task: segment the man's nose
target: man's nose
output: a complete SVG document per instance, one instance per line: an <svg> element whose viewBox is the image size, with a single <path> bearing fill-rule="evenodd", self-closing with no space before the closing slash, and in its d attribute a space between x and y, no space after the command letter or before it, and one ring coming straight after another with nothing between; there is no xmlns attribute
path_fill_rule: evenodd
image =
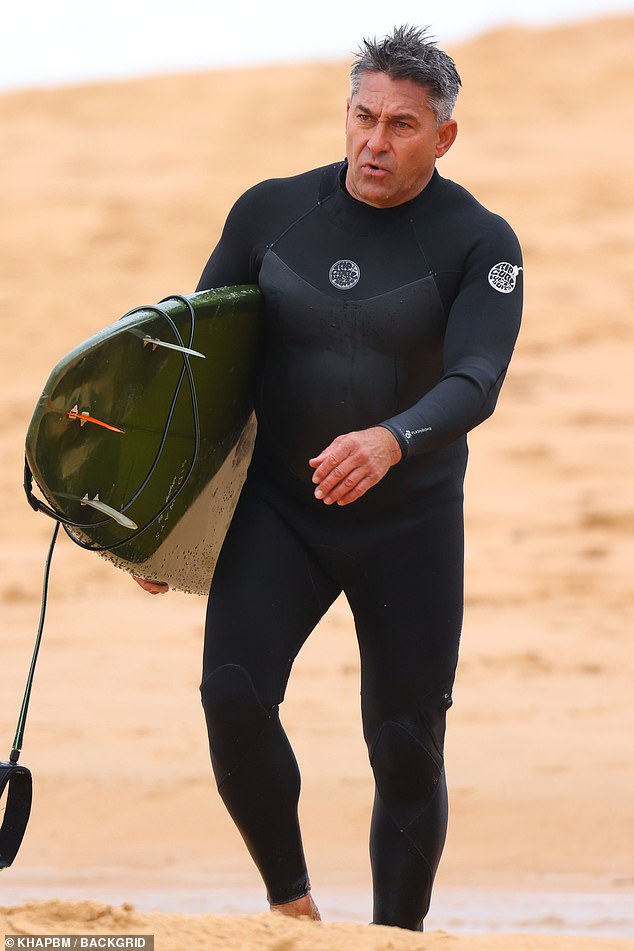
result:
<svg viewBox="0 0 634 951"><path fill-rule="evenodd" d="M378 122L375 126L367 141L367 145L370 150L375 153L386 151L389 149L389 137L387 128L382 123Z"/></svg>

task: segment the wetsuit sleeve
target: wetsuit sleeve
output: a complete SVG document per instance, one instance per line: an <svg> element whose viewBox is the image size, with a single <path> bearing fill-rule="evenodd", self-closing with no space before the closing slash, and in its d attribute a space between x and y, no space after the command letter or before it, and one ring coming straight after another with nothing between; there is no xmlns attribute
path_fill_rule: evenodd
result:
<svg viewBox="0 0 634 951"><path fill-rule="evenodd" d="M439 382L409 409L381 423L395 436L403 452L403 458L438 448L465 434L492 414L510 361L520 325L522 305L522 263L519 243L509 226L501 219L496 219L496 226L487 231L468 256L464 275L448 315L443 354L443 375Z"/></svg>
<svg viewBox="0 0 634 951"><path fill-rule="evenodd" d="M253 234L249 224L253 217L253 194L256 189L251 189L236 202L228 216L219 242L209 258L196 288L199 291L228 286L257 283Z"/></svg>

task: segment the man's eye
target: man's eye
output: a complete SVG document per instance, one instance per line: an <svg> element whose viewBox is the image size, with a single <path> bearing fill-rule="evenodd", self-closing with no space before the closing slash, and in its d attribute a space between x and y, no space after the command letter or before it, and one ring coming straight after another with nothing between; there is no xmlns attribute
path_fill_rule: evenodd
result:
<svg viewBox="0 0 634 951"><path fill-rule="evenodd" d="M400 129L405 130L411 128L411 127L407 122L398 120L397 124L397 128Z"/></svg>

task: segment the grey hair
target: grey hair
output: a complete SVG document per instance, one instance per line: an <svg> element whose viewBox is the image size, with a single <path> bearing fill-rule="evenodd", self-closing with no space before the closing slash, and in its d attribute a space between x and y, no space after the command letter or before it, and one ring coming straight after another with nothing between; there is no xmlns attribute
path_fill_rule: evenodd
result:
<svg viewBox="0 0 634 951"><path fill-rule="evenodd" d="M381 72L394 79L409 79L424 87L427 91L430 106L433 110L438 124L451 118L461 84L461 80L453 59L446 53L437 47L435 39L428 35L429 27L416 27L405 24L394 28L393 32L378 42L376 38L363 40L350 71L351 96L358 91L362 74L366 72Z"/></svg>

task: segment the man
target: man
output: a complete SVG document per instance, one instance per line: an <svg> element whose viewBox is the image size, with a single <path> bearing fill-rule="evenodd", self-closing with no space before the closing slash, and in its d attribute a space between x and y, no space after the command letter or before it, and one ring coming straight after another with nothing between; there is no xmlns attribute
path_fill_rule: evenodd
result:
<svg viewBox="0 0 634 951"><path fill-rule="evenodd" d="M452 60L419 30L402 26L380 42L365 41L352 69L346 128L347 161L287 179L263 182L237 200L198 288L258 282L266 304L265 344L256 396L258 434L251 468L216 569L208 607L202 693L214 770L221 794L263 877L271 906L286 914L320 917L310 893L297 814L299 771L277 714L294 658L316 623L343 590L352 608L360 647L363 724L376 784L371 833L375 923L421 930L446 833L447 799L443 765L444 722L451 698L462 620L463 554L462 488L467 455L465 433L492 413L519 330L521 263L518 242L506 222L486 210L461 187L440 177L434 167L455 141L457 126L451 115L461 81Z"/></svg>

